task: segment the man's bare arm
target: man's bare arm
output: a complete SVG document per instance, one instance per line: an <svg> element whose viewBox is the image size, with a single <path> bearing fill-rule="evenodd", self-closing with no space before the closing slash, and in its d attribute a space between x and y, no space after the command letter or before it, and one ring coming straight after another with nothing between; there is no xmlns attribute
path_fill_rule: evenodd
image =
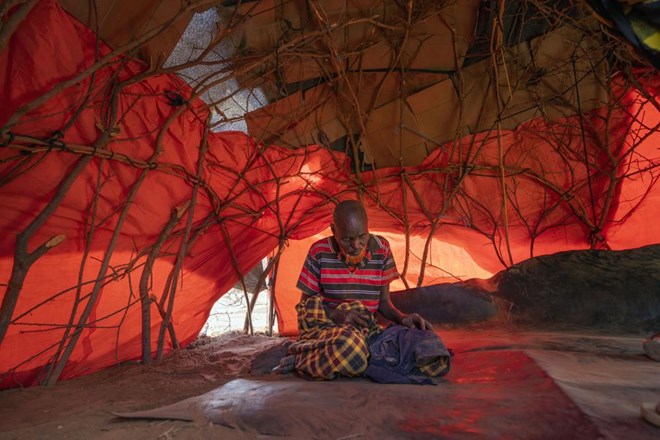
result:
<svg viewBox="0 0 660 440"><path fill-rule="evenodd" d="M386 285L381 288L379 307L379 311L385 318L398 324L400 324L410 328L416 328L429 330L433 330L432 325L418 314L414 313L407 315L398 310L393 304L390 297L389 289L389 285Z"/></svg>

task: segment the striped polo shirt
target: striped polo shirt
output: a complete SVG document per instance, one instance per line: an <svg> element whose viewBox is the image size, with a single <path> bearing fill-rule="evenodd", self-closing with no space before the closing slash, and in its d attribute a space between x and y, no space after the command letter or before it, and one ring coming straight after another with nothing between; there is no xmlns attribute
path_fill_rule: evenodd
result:
<svg viewBox="0 0 660 440"><path fill-rule="evenodd" d="M399 276L397 270L389 244L385 238L376 235L370 234L364 259L357 267L350 267L345 263L336 240L332 236L315 242L311 247L307 256L296 286L306 295L311 296L321 294L324 306L334 308L341 303L356 300L362 302L366 308L372 312L376 312L379 306L380 293L382 286L387 285Z"/></svg>

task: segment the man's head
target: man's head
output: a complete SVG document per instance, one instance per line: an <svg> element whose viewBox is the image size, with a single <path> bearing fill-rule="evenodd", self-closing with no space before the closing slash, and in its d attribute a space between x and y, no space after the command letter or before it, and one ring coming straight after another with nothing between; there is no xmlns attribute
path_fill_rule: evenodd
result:
<svg viewBox="0 0 660 440"><path fill-rule="evenodd" d="M365 253L369 237L367 214L363 205L358 200L350 200L339 203L335 209L333 215L333 222L331 225L331 229L342 253L346 256L349 261L353 263L361 261Z"/></svg>

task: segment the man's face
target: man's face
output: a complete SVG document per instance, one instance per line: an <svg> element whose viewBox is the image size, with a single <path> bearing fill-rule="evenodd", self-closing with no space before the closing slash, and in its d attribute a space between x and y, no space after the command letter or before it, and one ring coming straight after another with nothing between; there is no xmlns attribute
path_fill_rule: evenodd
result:
<svg viewBox="0 0 660 440"><path fill-rule="evenodd" d="M369 236L368 228L366 219L362 218L358 215L351 215L335 222L331 227L334 236L341 250L345 255L353 257L360 255L366 248L368 242Z"/></svg>

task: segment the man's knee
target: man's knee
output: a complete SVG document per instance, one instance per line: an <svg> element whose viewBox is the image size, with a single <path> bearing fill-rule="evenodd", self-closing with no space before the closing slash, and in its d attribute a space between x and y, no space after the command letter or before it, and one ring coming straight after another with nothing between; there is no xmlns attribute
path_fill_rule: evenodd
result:
<svg viewBox="0 0 660 440"><path fill-rule="evenodd" d="M341 364L342 374L350 376L357 376L362 374L366 369L368 365L369 354L369 350L366 338L360 331L351 326L343 326L335 341L335 350L337 354L337 359L341 360Z"/></svg>

